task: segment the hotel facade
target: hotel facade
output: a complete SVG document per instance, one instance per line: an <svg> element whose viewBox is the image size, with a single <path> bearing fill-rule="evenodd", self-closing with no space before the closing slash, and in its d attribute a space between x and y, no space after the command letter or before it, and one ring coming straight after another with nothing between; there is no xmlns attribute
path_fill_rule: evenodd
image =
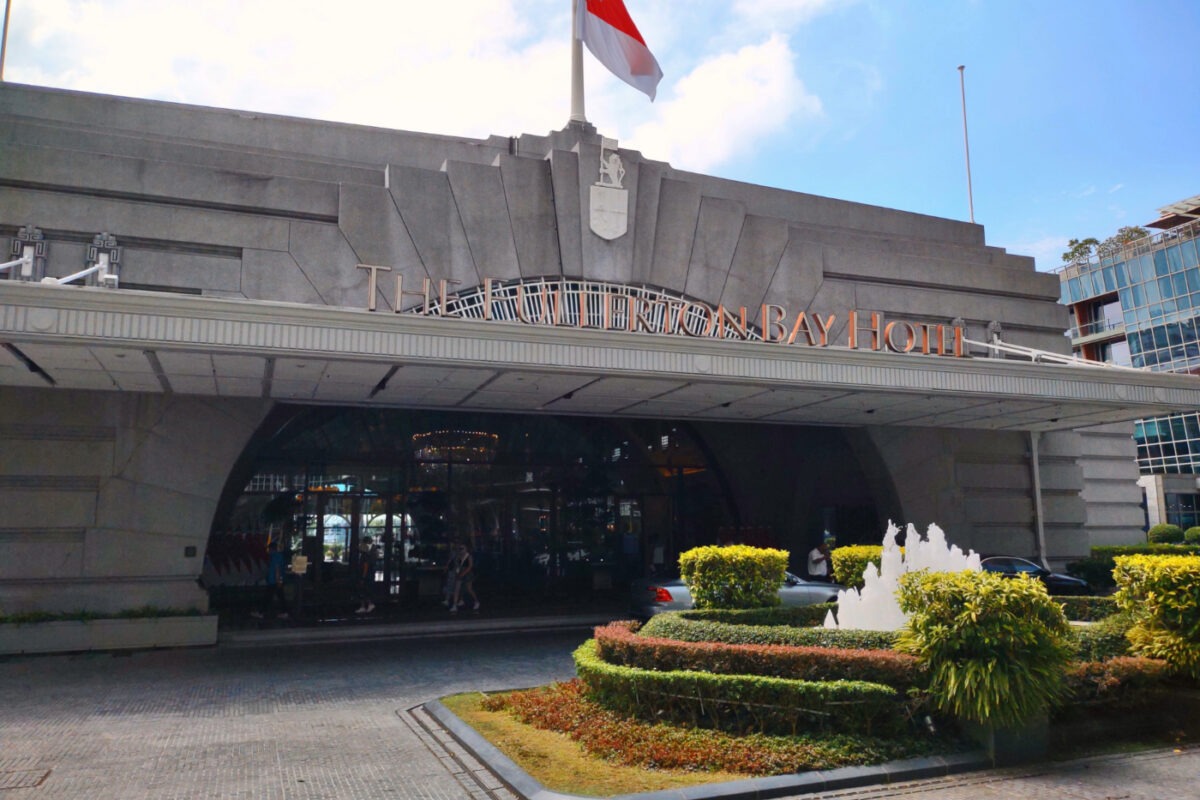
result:
<svg viewBox="0 0 1200 800"><path fill-rule="evenodd" d="M206 607L222 588L255 582L269 538L309 559L303 584L309 600L336 602L358 562L364 536L378 552L379 596L400 606L436 599L439 567L451 540L468 541L495 596L536 596L553 606L579 589L619 591L622 582L698 544L737 540L788 548L796 564L826 529L845 542L878 542L887 523L939 524L960 547L1063 564L1096 544L1141 540L1144 526L1130 421L1200 407L1200 386L1193 376L1071 364L1058 276L1036 272L1032 259L986 243L983 226L688 173L620 147L584 123L551 134L465 139L3 84L0 91L0 239L10 259L0 278L0 609L6 612Z"/></svg>

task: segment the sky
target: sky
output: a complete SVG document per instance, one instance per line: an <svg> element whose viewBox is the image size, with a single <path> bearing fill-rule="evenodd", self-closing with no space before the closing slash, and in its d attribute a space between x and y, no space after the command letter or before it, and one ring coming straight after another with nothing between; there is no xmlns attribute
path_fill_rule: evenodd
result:
<svg viewBox="0 0 1200 800"><path fill-rule="evenodd" d="M586 115L602 134L678 169L953 219L970 219L963 123L964 84L975 220L985 227L987 243L1036 258L1039 270L1057 269L1070 238L1107 237L1123 226L1145 224L1165 205L1200 193L1200 96L1195 83L1195 55L1200 47L1200 3L1195 0L757 0L624 0L664 73L655 102L619 81L585 53ZM570 113L570 0L11 0L5 81L475 138L563 129Z"/></svg>

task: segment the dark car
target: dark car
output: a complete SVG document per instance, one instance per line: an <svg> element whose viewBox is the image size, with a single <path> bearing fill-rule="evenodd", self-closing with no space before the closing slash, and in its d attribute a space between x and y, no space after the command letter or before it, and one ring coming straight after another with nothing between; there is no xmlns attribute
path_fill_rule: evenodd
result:
<svg viewBox="0 0 1200 800"><path fill-rule="evenodd" d="M1026 574L1041 580L1051 595L1089 595L1090 590L1086 582L1078 578L1060 573L1052 572L1035 563L1023 558L1006 556L996 556L982 559L981 567L985 570L1002 574L1007 577L1014 577L1021 574Z"/></svg>
<svg viewBox="0 0 1200 800"><path fill-rule="evenodd" d="M642 619L664 611L688 610L693 608L693 600L686 584L679 576L652 578L635 581L631 587L631 612ZM806 580L786 572L778 593L781 605L786 607L803 606L836 601L838 591L845 587L836 584Z"/></svg>

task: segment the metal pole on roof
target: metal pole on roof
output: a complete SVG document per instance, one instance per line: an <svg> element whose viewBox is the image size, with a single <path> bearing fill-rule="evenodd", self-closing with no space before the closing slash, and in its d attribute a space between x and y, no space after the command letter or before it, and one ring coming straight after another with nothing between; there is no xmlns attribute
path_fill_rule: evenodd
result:
<svg viewBox="0 0 1200 800"><path fill-rule="evenodd" d="M970 211L970 219L971 223L975 223L973 204L973 196L971 176L967 123L965 92L965 79L964 77L965 65L961 65L957 67L960 74L960 90L962 102L963 131L964 135L964 148L965 152L969 207Z"/></svg>
<svg viewBox="0 0 1200 800"><path fill-rule="evenodd" d="M3 26L3 32L0 36L0 82L4 81L4 65L7 47L7 41L11 8L11 0L5 0L5 8Z"/></svg>

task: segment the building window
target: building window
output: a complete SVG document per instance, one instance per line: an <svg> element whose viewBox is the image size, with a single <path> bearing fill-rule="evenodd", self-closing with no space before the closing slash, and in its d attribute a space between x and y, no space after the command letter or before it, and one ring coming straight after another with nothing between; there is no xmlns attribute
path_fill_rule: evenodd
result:
<svg viewBox="0 0 1200 800"><path fill-rule="evenodd" d="M1166 515L1168 523L1177 525L1185 530L1200 524L1200 494L1190 493L1166 493L1164 497L1166 506Z"/></svg>

